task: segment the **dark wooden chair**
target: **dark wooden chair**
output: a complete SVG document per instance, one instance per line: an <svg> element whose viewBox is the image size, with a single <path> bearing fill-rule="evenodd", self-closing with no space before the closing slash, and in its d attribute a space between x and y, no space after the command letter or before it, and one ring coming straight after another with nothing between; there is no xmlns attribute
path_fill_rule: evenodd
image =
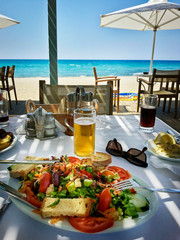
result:
<svg viewBox="0 0 180 240"><path fill-rule="evenodd" d="M114 101L114 106L116 106L116 101L117 103L117 112L119 112L119 101L120 85L120 78L117 78L117 76L108 76L98 77L96 69L96 67L93 67L93 71L95 79L95 86L99 85L98 84L98 83L103 82L111 82L113 83L113 87Z"/></svg>
<svg viewBox="0 0 180 240"><path fill-rule="evenodd" d="M39 83L39 103L42 104L60 104L59 109L60 113L66 112L65 111L64 107L65 105L65 99L67 94L71 92L75 92L77 87L77 85L56 85L46 84L45 80L40 80ZM112 81L111 81L107 83L109 84L96 86L94 85L85 85L83 86L86 92L93 92L94 96L94 99L97 99L99 104L98 113L99 114L105 114L112 115L113 113L113 88Z"/></svg>
<svg viewBox="0 0 180 240"><path fill-rule="evenodd" d="M0 80L1 84L0 88L2 89L4 85L5 88L5 82L4 84L5 79L4 81L5 77L5 69L7 68L3 67L1 68L0 69Z"/></svg>
<svg viewBox="0 0 180 240"><path fill-rule="evenodd" d="M152 76L149 81L146 80L142 78L138 78L139 85L138 89L137 110L138 112L139 110L140 96L143 92L143 94L149 94L147 93L159 95L158 96L159 100L159 102L162 97L164 99L163 106L163 111L165 111L166 104L166 100L169 99L168 113L169 111L170 113L171 103L171 102L173 98L175 99L174 118L178 117L177 116L178 106L178 95L180 91L180 70L165 71L154 69L153 68L153 72Z"/></svg>
<svg viewBox="0 0 180 240"><path fill-rule="evenodd" d="M6 90L8 92L9 102L10 107L12 110L12 105L10 93L11 90L14 90L15 100L16 100L16 104L18 104L16 90L14 78L15 67L14 65L11 67L7 66L6 73L4 77L4 80L2 80L2 85L1 89L4 90ZM11 78L11 83L10 81Z"/></svg>

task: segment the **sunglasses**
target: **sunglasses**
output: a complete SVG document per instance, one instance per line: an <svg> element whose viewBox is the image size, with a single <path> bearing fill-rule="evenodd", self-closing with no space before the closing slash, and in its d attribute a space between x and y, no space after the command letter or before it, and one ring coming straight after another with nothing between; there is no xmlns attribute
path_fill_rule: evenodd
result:
<svg viewBox="0 0 180 240"><path fill-rule="evenodd" d="M125 159L131 163L137 166L143 167L147 167L148 166L147 161L147 157L145 153L144 153L147 149L148 148L144 147L141 152L140 150L133 148L131 148L127 151L123 151L122 148L121 144L114 138L114 139L109 141L106 148L106 151L110 154L114 156L121 157Z"/></svg>

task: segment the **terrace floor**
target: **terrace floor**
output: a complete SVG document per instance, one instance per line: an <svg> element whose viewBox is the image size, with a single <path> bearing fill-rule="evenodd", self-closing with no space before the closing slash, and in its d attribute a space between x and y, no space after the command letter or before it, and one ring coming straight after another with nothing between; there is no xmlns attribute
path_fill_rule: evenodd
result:
<svg viewBox="0 0 180 240"><path fill-rule="evenodd" d="M162 106L157 107L157 117L180 133L180 105L178 108L178 116L175 120L173 116L174 112L174 103L172 102L171 112L170 113L164 112L162 110ZM119 113L117 113L115 107L113 114L116 115L138 114L136 110L136 101L120 101L120 108ZM16 106L15 101L12 101L12 104L13 108L9 112L10 115L18 115L25 114L26 112L25 105L25 101L18 101L18 103ZM162 100L161 103L162 105Z"/></svg>

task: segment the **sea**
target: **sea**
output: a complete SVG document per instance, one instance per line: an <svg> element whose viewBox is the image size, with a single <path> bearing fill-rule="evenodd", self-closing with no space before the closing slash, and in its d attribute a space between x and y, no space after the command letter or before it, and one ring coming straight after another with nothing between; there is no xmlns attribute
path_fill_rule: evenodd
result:
<svg viewBox="0 0 180 240"><path fill-rule="evenodd" d="M97 72L98 76L106 76L110 75L123 76L131 76L135 73L144 72L149 72L150 62L149 60L58 60L58 77L81 77L86 76L88 77L93 76L93 68L95 65ZM5 66L10 66L15 65L15 77L19 78L32 77L49 77L49 60L27 59L0 59L0 67ZM153 68L157 68L159 70L171 70L180 69L180 61L172 60L154 60L153 64Z"/></svg>

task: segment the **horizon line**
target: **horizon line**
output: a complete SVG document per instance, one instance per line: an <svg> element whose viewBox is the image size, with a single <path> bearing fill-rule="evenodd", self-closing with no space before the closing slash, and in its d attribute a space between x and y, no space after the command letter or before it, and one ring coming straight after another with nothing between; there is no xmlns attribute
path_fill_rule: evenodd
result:
<svg viewBox="0 0 180 240"><path fill-rule="evenodd" d="M90 61L88 60L93 61L149 61L149 62L152 60L144 59L58 59L58 61L61 60L72 60L79 61L77 60L84 61ZM49 62L49 59L40 59L36 58L38 59L34 58L22 58L14 59L16 58L12 59L14 58L10 59L7 59L3 58L5 59L0 59L0 61L3 60L48 60ZM180 59L165 59L167 60L163 59L154 59L153 62L156 61L180 61Z"/></svg>

